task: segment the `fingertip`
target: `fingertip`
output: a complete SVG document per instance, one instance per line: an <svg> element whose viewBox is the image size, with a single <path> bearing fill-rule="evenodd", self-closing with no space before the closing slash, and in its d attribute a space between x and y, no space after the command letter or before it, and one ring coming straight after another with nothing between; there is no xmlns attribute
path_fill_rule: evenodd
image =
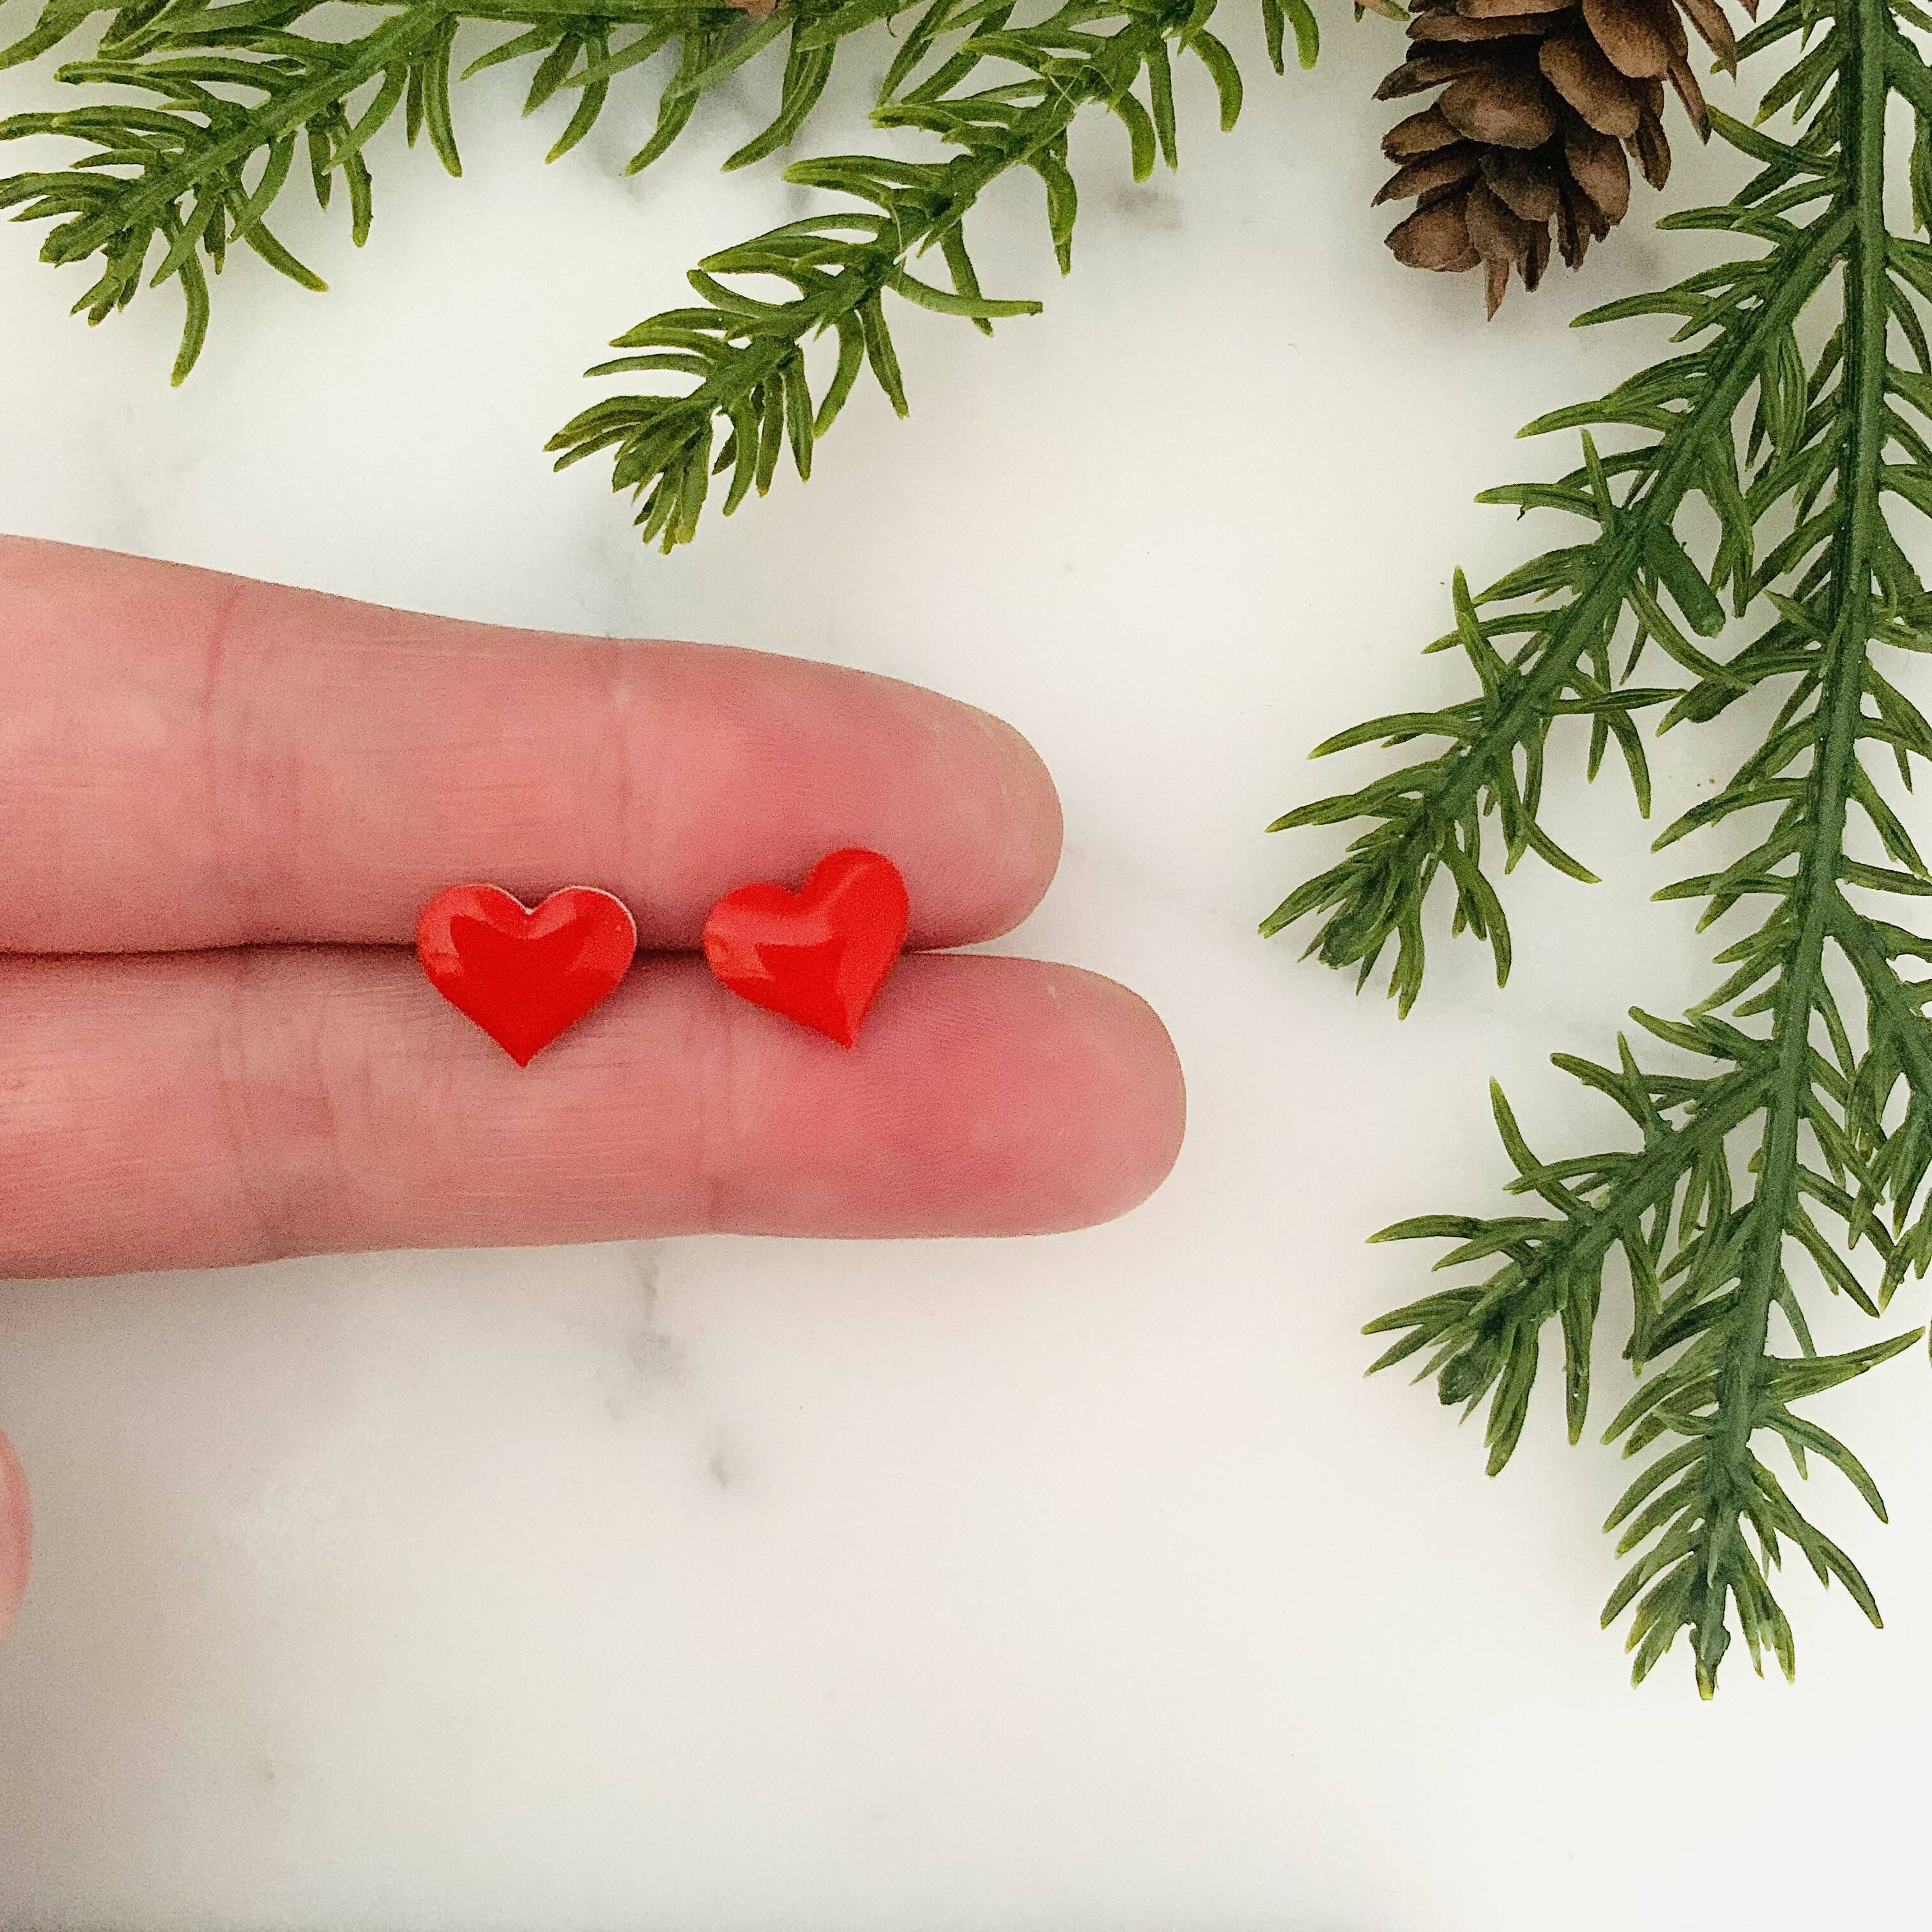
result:
<svg viewBox="0 0 1932 1932"><path fill-rule="evenodd" d="M853 1058L837 1064L790 1028L748 1023L737 1029L734 1073L715 1084L740 1096L732 1115L713 1123L698 1227L760 1233L921 1238L1048 1234L1108 1222L1145 1200L1174 1166L1185 1120L1181 1068L1165 1026L1144 1000L1108 978L1070 966L1006 956L922 953L903 959L883 990Z"/></svg>
<svg viewBox="0 0 1932 1932"><path fill-rule="evenodd" d="M994 896L984 936L994 938L1016 928L1041 902L1058 870L1064 838L1064 812L1056 786L1044 760L1020 730L997 716L971 706L964 706L980 736L992 746L999 794L993 822L1006 830L994 865L1004 890Z"/></svg>
<svg viewBox="0 0 1932 1932"><path fill-rule="evenodd" d="M0 1434L0 1639L4 1636L26 1588L31 1549L31 1514L24 1472L9 1441Z"/></svg>
<svg viewBox="0 0 1932 1932"><path fill-rule="evenodd" d="M1168 1176L1178 1159L1185 1134L1186 1102L1184 1072L1172 1039L1156 1010L1133 990L1102 975L1070 968L1062 970L1078 982L1083 1048L1089 1063L1084 1083L1088 1100L1077 1124L1088 1144L1082 1159L1068 1162L1064 1217L1055 1224L1060 1231L1100 1225L1124 1214L1148 1198Z"/></svg>
<svg viewBox="0 0 1932 1932"><path fill-rule="evenodd" d="M914 1066L890 1069L888 1086L904 1108L898 1130L888 1136L918 1184L918 1219L890 1232L1006 1235L1060 1233L1099 1225L1127 1212L1153 1193L1175 1162L1184 1126L1186 1094L1178 1058L1164 1024L1144 1000L1110 978L1074 967L1024 959L928 956L902 988L908 1021L889 1034L893 1058L916 1056Z"/></svg>

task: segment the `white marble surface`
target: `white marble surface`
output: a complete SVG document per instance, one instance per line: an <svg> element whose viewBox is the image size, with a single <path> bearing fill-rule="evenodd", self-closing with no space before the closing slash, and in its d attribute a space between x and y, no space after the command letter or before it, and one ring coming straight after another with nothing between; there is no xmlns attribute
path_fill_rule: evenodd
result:
<svg viewBox="0 0 1932 1932"><path fill-rule="evenodd" d="M1501 997L1472 950L1439 949L1425 1004L1407 1023L1252 928L1319 849L1261 836L1318 780L1302 754L1323 733L1456 679L1414 649L1441 628L1450 566L1494 575L1524 538L1472 493L1562 458L1510 440L1519 420L1606 383L1640 352L1637 332L1566 332L1567 316L1654 274L1666 244L1633 221L1613 250L1485 327L1474 283L1397 270L1367 214L1393 29L1331 6L1322 70L1272 80L1245 20L1229 33L1255 79L1240 129L1224 139L1189 78L1180 175L1130 188L1118 130L1083 133L1076 273L1053 282L1033 194L988 207L988 286L1048 294L1048 313L985 341L961 323L904 316L910 420L862 391L820 462L669 561L638 549L596 465L553 479L539 452L607 336L671 302L698 255L802 210L772 170L716 176L768 82L717 104L660 170L622 182L635 109L553 169L502 74L459 95L466 179L382 150L370 243L294 226L334 290L309 297L247 261L229 274L204 368L172 394L169 298L87 332L24 231L0 250L0 525L482 619L606 633L706 638L836 659L932 683L1016 721L1052 763L1067 812L1066 860L1046 904L1006 945L1114 974L1166 1016L1190 1078L1191 1137L1168 1185L1126 1221L1081 1234L992 1244L700 1240L573 1250L345 1257L224 1274L9 1286L0 1298L0 1412L36 1483L39 1569L0 1672L0 1922L10 1927L1267 1928L1287 1932L1572 1932L1911 1922L1932 1704L1932 1406L1918 1355L1832 1399L1894 1506L1888 1530L1820 1480L1816 1507L1856 1548L1890 1616L1886 1634L1794 1576L1800 1680L1760 1684L1735 1659L1717 1702L1700 1706L1680 1652L1637 1694L1594 1616L1615 1572L1597 1523L1620 1478L1605 1451L1566 1449L1544 1392L1516 1465L1488 1484L1473 1434L1399 1380L1364 1381L1360 1322L1414 1291L1421 1255L1361 1241L1397 1214L1498 1198L1483 1081L1493 1070L1552 1142L1594 1128L1604 1112L1544 1064L1553 1048L1600 1054L1630 1001L1664 1008L1704 989L1705 958L1619 794L1562 781L1555 813L1606 876L1594 892L1532 872L1514 884L1518 970ZM1736 746L1680 736L1660 760L1663 806L1674 809ZM807 132L812 148L859 142L860 63ZM7 112L49 92L36 68L0 80Z"/></svg>

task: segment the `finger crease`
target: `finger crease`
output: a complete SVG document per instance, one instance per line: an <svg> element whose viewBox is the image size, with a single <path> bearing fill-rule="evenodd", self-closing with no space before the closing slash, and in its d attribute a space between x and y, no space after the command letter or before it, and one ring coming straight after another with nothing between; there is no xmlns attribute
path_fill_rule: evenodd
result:
<svg viewBox="0 0 1932 1932"><path fill-rule="evenodd" d="M320 1235L338 1222L345 1187L335 1089L322 1064L321 1016L302 1016L304 1004L287 984L287 972L265 973L261 956L246 948L220 956L230 963L230 994L222 1006L214 1059L219 1105L237 1202L252 1229L257 1258L268 1259L313 1251Z"/></svg>
<svg viewBox="0 0 1932 1932"><path fill-rule="evenodd" d="M724 1232L742 1226L746 1204L743 1156L746 1122L738 1088L744 1069L742 1015L737 1000L729 1001L722 1013L708 1012L707 988L699 986L691 1000L683 1063L697 1072L692 1099L694 1209L699 1228Z"/></svg>
<svg viewBox="0 0 1932 1932"><path fill-rule="evenodd" d="M224 598L205 638L199 706L206 832L204 865L230 921L231 940L288 938L286 908L293 872L292 856L301 820L302 755L296 742L270 722L278 707L272 657L245 638L242 606L254 586L238 582Z"/></svg>

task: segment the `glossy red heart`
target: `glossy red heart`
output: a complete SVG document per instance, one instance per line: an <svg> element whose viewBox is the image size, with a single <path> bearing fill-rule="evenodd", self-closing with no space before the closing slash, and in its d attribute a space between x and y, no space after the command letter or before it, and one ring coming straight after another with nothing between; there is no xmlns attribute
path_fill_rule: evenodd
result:
<svg viewBox="0 0 1932 1932"><path fill-rule="evenodd" d="M634 921L620 900L596 889L574 886L553 893L532 911L503 889L489 884L464 884L442 892L424 910L418 924L417 949L424 970L437 991L523 1066L614 992L630 967L638 945Z"/></svg>
<svg viewBox="0 0 1932 1932"><path fill-rule="evenodd" d="M908 895L900 874L890 860L870 850L848 848L833 853L817 863L796 892L771 883L749 885L728 894L712 908L704 930L704 948L711 970L725 986L751 1002L786 1016L848 1047L904 941L910 915Z"/></svg>

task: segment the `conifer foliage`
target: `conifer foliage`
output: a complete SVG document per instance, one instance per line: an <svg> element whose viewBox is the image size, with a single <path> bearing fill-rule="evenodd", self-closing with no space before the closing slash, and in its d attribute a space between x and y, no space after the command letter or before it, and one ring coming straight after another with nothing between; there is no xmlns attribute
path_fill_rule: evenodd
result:
<svg viewBox="0 0 1932 1932"><path fill-rule="evenodd" d="M974 205L996 180L1014 170L1036 176L1059 267L1069 270L1078 193L1066 162L1070 124L1088 107L1102 109L1121 124L1136 180L1178 159L1172 58L1192 57L1214 78L1224 130L1238 116L1244 88L1234 58L1209 28L1216 0L1068 0L1034 26L1014 26L1011 0L934 0L904 38L874 116L880 125L926 130L955 150L950 159L917 163L852 154L794 164L786 178L860 202L860 208L810 217L709 258L689 278L704 304L652 316L613 345L634 352L592 368L592 376L645 371L696 378L682 393L622 394L587 409L553 439L561 466L608 448L615 450L614 487L638 498L640 528L667 549L693 536L713 472L730 471L723 510L733 512L754 484L763 492L787 448L801 477L809 476L814 445L834 421L865 370L902 416L908 405L884 298L968 319L989 333L995 320L1037 313L1036 298L990 298L982 292L964 230ZM1271 60L1280 70L1286 26L1293 22L1306 64L1316 56L1316 25L1302 0L1262 0ZM837 357L815 399L806 368L808 344L820 335L836 340ZM790 284L790 298L774 300L745 288L743 278ZM941 286L919 271L921 258L934 258L950 285ZM988 62L1022 75L987 83Z"/></svg>
<svg viewBox="0 0 1932 1932"><path fill-rule="evenodd" d="M399 119L411 147L422 137L450 175L462 171L452 104L452 82L509 62L530 67L526 114L560 96L575 104L548 158L568 153L596 126L623 76L658 56L655 120L628 165L634 173L662 155L685 130L701 98L781 40L787 50L771 123L727 160L728 168L763 159L788 142L822 94L845 35L908 8L912 0L790 0L778 10L709 0L572 0L568 9L540 0L366 0L368 31L344 38L302 30L327 0L136 0L116 8L91 0L47 0L37 25L0 52L0 68L16 65L70 43L105 14L92 57L59 66L56 80L85 92L85 103L0 120L0 141L49 137L81 143L85 151L64 169L27 171L0 181L0 203L21 220L52 221L41 256L56 266L94 261L100 278L75 306L96 323L133 301L142 287L177 282L188 312L174 380L184 380L200 354L209 321L209 276L243 247L307 288L326 284L278 240L268 220L285 190L304 178L325 209L342 190L356 244L366 238L374 214L371 142ZM456 36L464 25L482 26L498 38L459 70L453 64Z"/></svg>
<svg viewBox="0 0 1932 1932"><path fill-rule="evenodd" d="M901 414L907 404L886 298L966 317L981 328L1040 309L1036 298L989 299L979 289L964 230L978 196L1010 172L1036 176L1061 270L1068 268L1078 193L1066 158L1069 128L1088 110L1117 120L1136 178L1178 158L1173 62L1195 61L1212 76L1225 128L1240 111L1244 82L1232 55L1210 28L1218 0L355 0L371 26L344 38L321 30L328 0L46 1L36 22L0 50L0 68L37 58L94 32L92 55L56 69L84 102L0 120L0 141L76 141L83 151L68 165L0 178L0 208L50 224L41 256L57 266L92 262L98 278L75 305L96 323L130 304L143 287L175 283L186 304L176 382L195 367L211 325L211 278L244 248L308 289L325 285L271 226L284 194L304 180L324 209L346 201L352 238L359 246L374 218L371 154L392 123L460 174L453 83L506 62L528 66L527 113L560 98L574 104L548 158L569 152L607 113L636 116L639 95L650 106L628 171L646 169L680 139L707 92L752 73L777 82L770 123L726 160L730 169L765 160L797 136L853 35L893 22L898 40L874 116L880 126L926 131L950 156L914 164L853 154L797 162L787 178L862 205L797 224L706 259L689 278L702 304L651 318L615 340L628 353L588 373L691 379L688 393L615 396L578 415L551 442L560 468L610 449L616 488L637 497L642 533L668 549L692 537L714 473L728 470L724 509L769 487L782 452L808 475L813 449L866 369ZM1291 32L1302 66L1313 64L1319 34L1306 0L1256 0L1275 70ZM831 367L814 395L807 350L819 336L832 346ZM454 49L466 26L496 37L460 67ZM775 303L744 284L775 276L796 296ZM917 266L930 254L944 281Z"/></svg>
<svg viewBox="0 0 1932 1932"><path fill-rule="evenodd" d="M1658 896L1702 902L1704 926L1724 923L1719 983L1681 1019L1632 1011L1649 1048L1556 1062L1625 1117L1622 1140L1576 1155L1533 1152L1499 1091L1493 1107L1524 1212L1423 1215L1378 1238L1449 1240L1441 1268L1475 1272L1370 1324L1395 1339L1376 1366L1419 1358L1444 1404L1486 1411L1490 1470L1507 1462L1524 1426L1546 1338L1558 1358L1569 1435L1580 1436L1590 1403L1590 1350L1612 1260L1628 1285L1633 1392L1604 1431L1642 1466L1607 1522L1630 1564L1604 1610L1606 1624L1626 1615L1638 1679L1684 1634L1706 1696L1735 1635L1792 1672L1796 1653L1778 1578L1787 1549L1878 1621L1874 1596L1850 1555L1802 1509L1773 1460L1829 1464L1882 1520L1880 1492L1852 1448L1802 1412L1804 1402L1909 1346L1918 1330L1832 1354L1815 1348L1808 1313L1827 1292L1878 1319L1902 1283L1932 1265L1932 946L1910 918L1932 885L1899 797L1932 752L1932 728L1900 683L1901 654L1932 651L1932 600L1909 553L1932 508L1932 248L1904 229L1932 214L1932 70L1900 26L1932 26L1912 0L1787 0L1738 44L1742 57L1784 61L1764 93L1760 122L1788 112L1796 129L1780 136L1711 110L1712 128L1757 166L1730 202L1672 215L1664 225L1717 237L1712 262L1672 286L1584 318L1677 317L1676 350L1597 400L1544 417L1532 430L1582 430L1582 464L1559 480L1493 490L1488 500L1580 518L1586 536L1532 559L1478 596L1456 578L1453 629L1432 647L1463 652L1476 687L1460 704L1372 720L1319 746L1438 745L1362 788L1290 812L1276 826L1354 826L1344 856L1288 897L1263 930L1316 921L1312 952L1366 978L1394 949L1390 991L1406 1011L1423 983L1425 904L1439 892L1508 974L1510 933L1496 878L1528 854L1588 880L1543 824L1545 770L1576 730L1592 776L1614 742L1646 812L1652 784L1639 718L1693 730L1743 706L1765 734L1719 793L1682 814L1657 842L1717 845L1713 860ZM1634 682L1647 664L1682 680L1668 688ZM1888 112L1912 136L1888 150Z"/></svg>

